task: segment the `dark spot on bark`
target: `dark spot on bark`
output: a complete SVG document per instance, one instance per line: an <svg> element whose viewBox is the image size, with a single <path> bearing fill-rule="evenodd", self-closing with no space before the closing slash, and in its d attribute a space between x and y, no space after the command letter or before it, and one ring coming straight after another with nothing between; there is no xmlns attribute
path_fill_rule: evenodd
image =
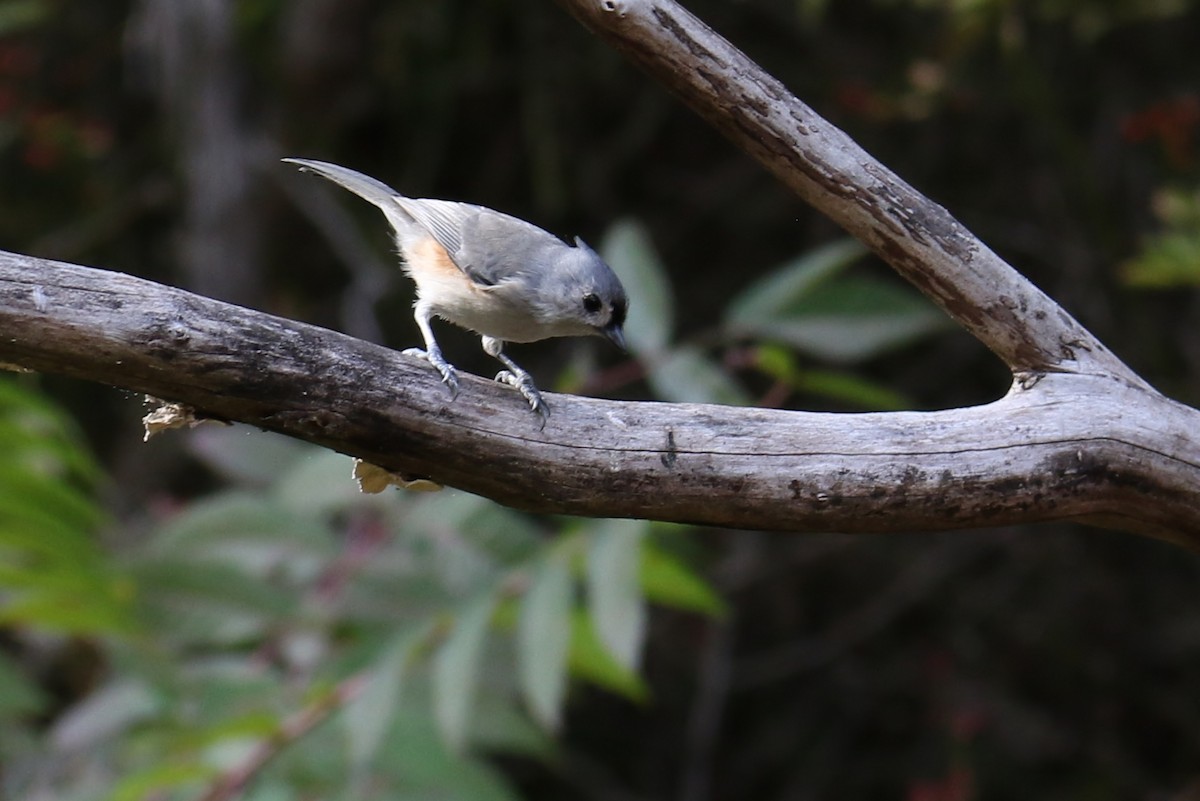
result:
<svg viewBox="0 0 1200 801"><path fill-rule="evenodd" d="M785 103L793 109L802 105L796 98L791 95L782 84L775 80L768 77L758 83L766 94L770 95L773 100L779 103ZM798 122L797 112L793 110L792 115Z"/></svg>
<svg viewBox="0 0 1200 801"><path fill-rule="evenodd" d="M1026 489L1027 484L1024 478L1018 478L1014 477L997 481L991 485L994 492L1001 495L1013 495Z"/></svg>
<svg viewBox="0 0 1200 801"><path fill-rule="evenodd" d="M660 460L664 467L669 469L673 468L678 459L678 454L673 430L668 429L667 434L665 451L660 456Z"/></svg>
<svg viewBox="0 0 1200 801"><path fill-rule="evenodd" d="M93 304L97 307L113 311L121 311L126 305L123 296L115 292L102 292L90 292L88 296L88 303ZM33 293L31 289L29 292L20 294L21 300L28 300L32 305L34 301Z"/></svg>
<svg viewBox="0 0 1200 801"><path fill-rule="evenodd" d="M190 327L177 317L158 319L146 331L146 347L148 352L158 359L169 361L177 357L191 340L192 336Z"/></svg>
<svg viewBox="0 0 1200 801"><path fill-rule="evenodd" d="M907 467L904 471L901 477L899 485L901 489L906 490L911 488L919 482L924 481L925 475L921 471L914 467Z"/></svg>
<svg viewBox="0 0 1200 801"><path fill-rule="evenodd" d="M760 117L768 117L770 113L770 105L765 101L753 98L743 98L743 106L751 110Z"/></svg>
<svg viewBox="0 0 1200 801"><path fill-rule="evenodd" d="M652 13L659 25L665 30L678 42L686 48L693 57L706 59L715 63L724 68L725 66L715 55L701 43L693 39L675 18L661 8L654 8Z"/></svg>
<svg viewBox="0 0 1200 801"><path fill-rule="evenodd" d="M810 134L811 129L807 117L804 112L810 111L795 102L787 103L788 112L791 119L795 126L794 131L799 134L806 136ZM777 101L781 98L775 97Z"/></svg>

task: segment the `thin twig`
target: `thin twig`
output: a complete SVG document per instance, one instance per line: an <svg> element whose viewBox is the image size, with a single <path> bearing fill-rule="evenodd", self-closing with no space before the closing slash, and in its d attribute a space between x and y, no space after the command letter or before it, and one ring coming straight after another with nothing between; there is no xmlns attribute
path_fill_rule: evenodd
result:
<svg viewBox="0 0 1200 801"><path fill-rule="evenodd" d="M285 749L302 738L335 713L346 706L361 694L371 675L370 671L362 671L348 677L340 682L330 691L286 719L275 734L258 745L242 763L220 775L197 801L232 801L240 796L252 780L277 756Z"/></svg>

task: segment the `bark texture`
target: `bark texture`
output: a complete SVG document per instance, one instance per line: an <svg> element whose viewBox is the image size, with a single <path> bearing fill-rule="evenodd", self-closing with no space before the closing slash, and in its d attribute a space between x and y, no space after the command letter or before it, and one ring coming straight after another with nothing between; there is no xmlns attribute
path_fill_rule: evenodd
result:
<svg viewBox="0 0 1200 801"><path fill-rule="evenodd" d="M0 362L105 383L192 405L202 417L241 421L339 450L404 474L466 489L518 508L541 512L638 517L759 529L885 532L973 527L1076 518L1200 547L1200 457L1193 434L1200 429L1200 413L1126 381L1101 375L1050 373L1016 382L1007 396L986 406L933 412L829 414L699 405L609 401L546 393L553 412L544 428L513 389L467 375L454 402L426 363L381 346L121 274L0 252Z"/></svg>
<svg viewBox="0 0 1200 801"><path fill-rule="evenodd" d="M466 489L518 508L543 512L650 518L748 528L806 531L888 532L975 527L1071 519L1126 529L1200 550L1200 412L1160 396L1081 325L939 207L885 168L696 18L670 0L557 0L582 22L664 84L812 204L857 236L1005 361L1015 375L1010 393L987 406L931 412L828 414L692 405L615 402L545 393L554 412L543 430L516 392L488 381L464 375L462 393L453 403L428 364L361 340L115 273L0 252L0 362L112 384L189 405L202 416L241 421L333 448L406 475Z"/></svg>

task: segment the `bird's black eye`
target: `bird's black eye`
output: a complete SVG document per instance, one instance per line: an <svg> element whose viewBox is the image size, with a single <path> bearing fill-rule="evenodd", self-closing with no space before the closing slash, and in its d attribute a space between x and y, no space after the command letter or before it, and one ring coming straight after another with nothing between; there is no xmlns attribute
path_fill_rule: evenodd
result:
<svg viewBox="0 0 1200 801"><path fill-rule="evenodd" d="M583 297L583 305L585 310L589 313L596 313L601 309L602 303L599 297L594 293L589 293Z"/></svg>

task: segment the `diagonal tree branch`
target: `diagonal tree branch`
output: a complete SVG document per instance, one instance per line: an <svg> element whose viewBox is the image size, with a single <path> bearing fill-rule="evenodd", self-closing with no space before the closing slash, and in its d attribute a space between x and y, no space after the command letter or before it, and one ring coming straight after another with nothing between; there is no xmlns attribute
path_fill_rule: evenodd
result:
<svg viewBox="0 0 1200 801"><path fill-rule="evenodd" d="M1121 528L1200 549L1200 412L1158 395L1068 315L935 205L889 172L696 19L666 0L558 0L670 87L812 203L866 242L1007 362L1017 378L1006 397L981 407L921 413L826 414L692 405L617 402L546 394L554 412L544 429L509 388L466 376L462 394L453 403L426 364L363 341L119 274L0 252L0 362L119 386L190 405L203 416L242 421L339 450L401 473L467 489L515 507L543 512L636 517L762 529L874 532L961 528L1072 519Z"/></svg>
<svg viewBox="0 0 1200 801"><path fill-rule="evenodd" d="M1054 371L1100 373L1143 387L1145 383L1115 357L1090 332L962 226L945 209L919 193L792 94L780 82L673 0L556 0L587 27L676 94L719 131L762 164L801 197L862 241L994 352L1016 373Z"/></svg>

